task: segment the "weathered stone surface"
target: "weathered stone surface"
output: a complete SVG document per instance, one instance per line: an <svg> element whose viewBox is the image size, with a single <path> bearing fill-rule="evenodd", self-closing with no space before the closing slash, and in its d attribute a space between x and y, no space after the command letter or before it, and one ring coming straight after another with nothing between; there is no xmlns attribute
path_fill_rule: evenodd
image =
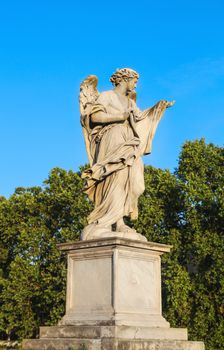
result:
<svg viewBox="0 0 224 350"><path fill-rule="evenodd" d="M88 338L93 339L100 338L101 336L101 327L93 326L46 326L44 327L40 327L40 338Z"/></svg>
<svg viewBox="0 0 224 350"><path fill-rule="evenodd" d="M161 302L160 255L170 250L169 246L148 242L136 241L115 237L96 240L62 244L60 249L68 252L68 271L66 305L66 313L59 326L51 327L40 327L40 339L28 340L23 340L23 350L204 350L204 343L187 341L187 330L170 328L168 322L162 317Z"/></svg>
<svg viewBox="0 0 224 350"><path fill-rule="evenodd" d="M119 326L91 326L93 327L85 326L57 326L55 327L40 327L40 338L81 338L85 339L88 338L92 339L101 338L109 338L126 339L130 340L135 339L142 339L175 340L187 340L187 329L179 328L155 328L141 327Z"/></svg>
<svg viewBox="0 0 224 350"><path fill-rule="evenodd" d="M55 338L51 339L50 338L46 339L36 339L24 340L22 344L22 349L25 350L100 350L101 348L101 340L99 339L82 339L60 338Z"/></svg>
<svg viewBox="0 0 224 350"><path fill-rule="evenodd" d="M23 350L85 350L83 349L90 350L205 350L203 342L196 342L176 340L175 341L167 340L125 340L105 338L89 340L90 339L53 338L55 339L51 339L27 340L23 341Z"/></svg>
<svg viewBox="0 0 224 350"><path fill-rule="evenodd" d="M205 350L203 342L180 341L147 341L141 340L143 341L118 341L117 348L119 350ZM108 343L104 342L104 343L101 349L104 350L108 350ZM110 348L113 349L115 348Z"/></svg>
<svg viewBox="0 0 224 350"><path fill-rule="evenodd" d="M66 313L61 322L61 325L112 325L146 327L169 327L169 323L162 317L161 302L160 255L170 250L170 246L148 242L135 241L128 239L115 238L111 238L99 239L97 242L93 240L59 245L59 249L67 251L68 257L67 293L66 300Z"/></svg>
<svg viewBox="0 0 224 350"><path fill-rule="evenodd" d="M171 245L167 245L159 243L147 241L147 242L136 241L128 238L128 236L124 237L116 237L116 235L112 236L114 237L110 237L85 241L77 241L58 244L57 246L59 250L69 252L69 251L82 249L98 247L113 245L132 245L134 242L134 246L137 248L149 250L156 251L163 253L165 252L169 252L172 247Z"/></svg>

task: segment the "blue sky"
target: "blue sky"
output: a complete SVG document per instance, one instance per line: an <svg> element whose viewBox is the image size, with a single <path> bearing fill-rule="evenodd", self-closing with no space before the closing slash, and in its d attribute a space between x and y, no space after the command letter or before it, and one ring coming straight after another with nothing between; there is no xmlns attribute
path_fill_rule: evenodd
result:
<svg viewBox="0 0 224 350"><path fill-rule="evenodd" d="M77 170L80 165L87 162L87 158L79 120L78 92L80 83L88 74L96 74L99 79L99 91L110 89L109 77L117 68L130 67L138 71L141 76L137 87L139 107L143 109L152 105L161 99L177 100L175 106L168 110L160 124L153 143L153 151L151 155L144 158L145 163L162 168L169 168L172 172L176 166L181 146L185 141L203 137L209 142L222 146L224 131L224 114L223 110L224 94L224 2L220 0L208 1L177 0L101 1L75 1L63 0L15 1L7 0L0 3L0 116L1 122L0 135L0 195L8 196L14 192L15 187L41 185L51 169L57 166L67 169Z"/></svg>

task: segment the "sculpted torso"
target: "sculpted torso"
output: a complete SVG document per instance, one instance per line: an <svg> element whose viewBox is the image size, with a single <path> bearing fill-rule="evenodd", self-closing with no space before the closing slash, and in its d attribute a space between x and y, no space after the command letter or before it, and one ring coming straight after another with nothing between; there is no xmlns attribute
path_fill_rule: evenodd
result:
<svg viewBox="0 0 224 350"><path fill-rule="evenodd" d="M132 219L136 219L138 215L138 199L144 190L144 169L141 157L144 154L150 153L152 140L157 126L166 108L174 104L163 100L152 107L142 112L138 109L133 98L138 75L134 70L124 68L112 74L111 80L115 89L98 94L96 87L97 79L90 75L81 85L80 102L81 118L90 166L83 174L86 181L85 191L93 202L95 207L88 219L88 224L82 234L82 239L92 239L111 236L125 236L134 239L145 240L145 238L125 224L123 218L128 216Z"/></svg>

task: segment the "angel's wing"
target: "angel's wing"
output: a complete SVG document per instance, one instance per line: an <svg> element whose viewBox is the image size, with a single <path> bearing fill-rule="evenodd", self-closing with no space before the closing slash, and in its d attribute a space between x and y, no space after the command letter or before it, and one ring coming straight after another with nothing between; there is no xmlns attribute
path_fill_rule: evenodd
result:
<svg viewBox="0 0 224 350"><path fill-rule="evenodd" d="M94 75L90 75L81 83L80 87L80 91L79 100L80 106L81 122L87 153L89 161L91 167L93 161L90 150L90 114L92 107L96 100L99 94L98 90L97 89L98 78Z"/></svg>

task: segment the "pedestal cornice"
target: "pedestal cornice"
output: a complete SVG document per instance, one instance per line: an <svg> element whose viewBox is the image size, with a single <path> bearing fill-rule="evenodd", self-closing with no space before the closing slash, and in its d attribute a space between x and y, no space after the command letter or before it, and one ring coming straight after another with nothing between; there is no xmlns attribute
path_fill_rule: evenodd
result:
<svg viewBox="0 0 224 350"><path fill-rule="evenodd" d="M137 240L132 240L127 238L111 237L107 237L109 238L104 238L91 240L81 241L68 242L59 244L57 246L59 250L67 252L77 250L91 248L107 246L120 246L133 247L135 248L147 250L159 252L162 254L166 252L170 252L172 246L159 243L151 242L150 241L146 242L141 241Z"/></svg>

